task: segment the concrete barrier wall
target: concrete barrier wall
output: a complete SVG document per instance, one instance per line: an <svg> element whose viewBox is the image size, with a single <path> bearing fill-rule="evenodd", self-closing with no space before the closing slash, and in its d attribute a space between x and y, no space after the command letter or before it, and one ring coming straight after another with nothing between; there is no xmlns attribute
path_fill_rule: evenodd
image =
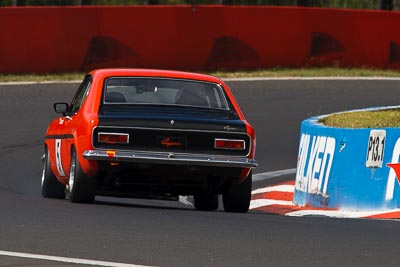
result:
<svg viewBox="0 0 400 267"><path fill-rule="evenodd" d="M297 168L294 199L295 205L348 210L377 210L392 209L400 207L400 189L399 182L394 170L387 166L387 164L400 162L400 128L362 129L347 129L327 127L318 123L319 116L303 121L301 127Z"/></svg>
<svg viewBox="0 0 400 267"><path fill-rule="evenodd" d="M0 73L86 71L101 67L141 67L192 70L238 69L266 68L280 66L290 67L335 65L348 66L400 67L400 36L398 32L400 25L400 13L395 12L286 7L185 6L132 6L124 7L30 7L0 8Z"/></svg>

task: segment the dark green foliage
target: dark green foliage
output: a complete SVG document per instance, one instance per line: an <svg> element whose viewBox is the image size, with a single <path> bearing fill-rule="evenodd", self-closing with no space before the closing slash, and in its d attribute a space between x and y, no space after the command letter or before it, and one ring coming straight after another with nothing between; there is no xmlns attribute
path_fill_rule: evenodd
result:
<svg viewBox="0 0 400 267"><path fill-rule="evenodd" d="M400 0L0 0L0 6L11 6L16 4L18 6L50 6L93 5L91 6L100 5L158 5L156 4L164 5L187 4L213 4L236 5L251 5L274 6L298 6L313 7L336 8L372 9L395 10L399 10Z"/></svg>

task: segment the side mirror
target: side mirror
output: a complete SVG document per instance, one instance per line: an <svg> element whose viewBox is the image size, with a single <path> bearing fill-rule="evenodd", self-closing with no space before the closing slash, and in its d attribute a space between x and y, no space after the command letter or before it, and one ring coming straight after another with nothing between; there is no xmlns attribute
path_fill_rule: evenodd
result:
<svg viewBox="0 0 400 267"><path fill-rule="evenodd" d="M56 113L60 113L64 114L67 113L68 109L69 109L69 105L66 103L55 103L54 106L53 106Z"/></svg>

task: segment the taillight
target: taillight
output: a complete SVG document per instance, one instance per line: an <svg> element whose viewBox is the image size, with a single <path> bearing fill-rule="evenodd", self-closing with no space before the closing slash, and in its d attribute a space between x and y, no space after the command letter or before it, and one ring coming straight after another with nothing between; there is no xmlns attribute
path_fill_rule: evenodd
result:
<svg viewBox="0 0 400 267"><path fill-rule="evenodd" d="M129 134L121 133L109 133L102 132L98 133L98 141L99 143L116 144L128 144L129 142Z"/></svg>
<svg viewBox="0 0 400 267"><path fill-rule="evenodd" d="M245 141L243 140L224 139L223 139L215 139L214 146L215 149L219 149L236 150L245 150Z"/></svg>

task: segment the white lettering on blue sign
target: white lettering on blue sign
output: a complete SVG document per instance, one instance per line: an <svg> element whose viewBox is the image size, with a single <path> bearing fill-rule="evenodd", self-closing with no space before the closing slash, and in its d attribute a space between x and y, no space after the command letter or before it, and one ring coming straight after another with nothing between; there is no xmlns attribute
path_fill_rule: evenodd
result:
<svg viewBox="0 0 400 267"><path fill-rule="evenodd" d="M302 134L300 139L298 159L296 178L296 190L312 193L319 193L326 194L331 169L335 151L336 142L335 138L323 136L312 136L308 134Z"/></svg>
<svg viewBox="0 0 400 267"><path fill-rule="evenodd" d="M386 190L385 200L388 201L392 200L393 199L394 191L396 180L396 174L393 168L389 168L388 180ZM393 149L391 162L389 163L396 163L400 162L400 138L398 138Z"/></svg>

